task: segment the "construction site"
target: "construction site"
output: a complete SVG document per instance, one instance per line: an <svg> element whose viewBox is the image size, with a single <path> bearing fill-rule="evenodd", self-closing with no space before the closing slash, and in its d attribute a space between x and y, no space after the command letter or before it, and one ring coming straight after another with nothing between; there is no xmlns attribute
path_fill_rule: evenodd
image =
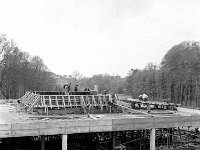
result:
<svg viewBox="0 0 200 150"><path fill-rule="evenodd" d="M3 150L87 150L171 150L200 150L200 110L184 108L168 101L142 101L123 94L116 94L112 95L108 93L98 94L98 88L91 92L72 92L68 94L61 92L36 91L36 92L27 91L24 96L16 100L7 100L0 105L0 149Z"/></svg>

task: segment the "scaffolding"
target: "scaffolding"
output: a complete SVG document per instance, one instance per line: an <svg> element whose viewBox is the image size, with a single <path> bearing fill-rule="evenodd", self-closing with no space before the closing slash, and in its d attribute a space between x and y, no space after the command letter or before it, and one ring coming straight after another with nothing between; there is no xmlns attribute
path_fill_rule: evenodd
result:
<svg viewBox="0 0 200 150"><path fill-rule="evenodd" d="M21 110L25 110L29 112L32 111L34 110L32 109L44 109L45 114L49 115L48 114L48 111L52 109L60 109L64 110L70 108L81 108L83 109L85 113L87 113L86 109L90 110L96 107L100 108L102 111L104 107L105 108L108 109L109 107L108 103L110 102L112 98L110 94L104 95L43 95L35 94L31 92L27 91L24 96L20 98L20 104Z"/></svg>

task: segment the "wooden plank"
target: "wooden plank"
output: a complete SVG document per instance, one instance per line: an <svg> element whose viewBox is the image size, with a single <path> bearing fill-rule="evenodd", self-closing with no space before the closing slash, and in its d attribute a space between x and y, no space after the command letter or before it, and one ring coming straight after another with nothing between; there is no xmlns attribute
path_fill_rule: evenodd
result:
<svg viewBox="0 0 200 150"><path fill-rule="evenodd" d="M44 106L43 99L41 95L40 97L40 101L43 108Z"/></svg>
<svg viewBox="0 0 200 150"><path fill-rule="evenodd" d="M56 103L59 110L59 103L58 105L57 95L55 101L56 99Z"/></svg>
<svg viewBox="0 0 200 150"><path fill-rule="evenodd" d="M62 101L64 109L66 107L65 103L64 96L62 96Z"/></svg>
<svg viewBox="0 0 200 150"><path fill-rule="evenodd" d="M133 109L126 107L125 106L113 103L115 105L122 108L129 110L133 112L144 114L148 116L154 117L154 115L150 114L149 113L138 110Z"/></svg>
<svg viewBox="0 0 200 150"><path fill-rule="evenodd" d="M77 108L77 106L76 97L74 95L74 103Z"/></svg>
<svg viewBox="0 0 200 150"><path fill-rule="evenodd" d="M52 109L52 105L51 96L47 96L49 97L49 104Z"/></svg>
<svg viewBox="0 0 200 150"><path fill-rule="evenodd" d="M38 101L39 99L39 95L35 95L34 101L33 101L27 110L28 111L30 111Z"/></svg>
<svg viewBox="0 0 200 150"><path fill-rule="evenodd" d="M103 110L103 103L101 98L98 94L98 98L97 96L99 103L100 108L101 106L101 110Z"/></svg>
<svg viewBox="0 0 200 150"><path fill-rule="evenodd" d="M69 95L68 98L68 103L71 108L72 108L72 105L71 100Z"/></svg>

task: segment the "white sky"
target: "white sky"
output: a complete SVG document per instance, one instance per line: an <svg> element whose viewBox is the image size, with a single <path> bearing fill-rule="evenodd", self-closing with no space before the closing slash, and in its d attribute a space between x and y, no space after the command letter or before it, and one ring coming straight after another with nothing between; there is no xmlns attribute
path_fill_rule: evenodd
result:
<svg viewBox="0 0 200 150"><path fill-rule="evenodd" d="M51 71L57 74L66 75L72 74L73 70L77 70L85 76L91 76L94 74L102 74L107 73L111 75L116 74L125 77L131 68L138 68L142 69L150 62L159 64L166 53L172 46L186 40L195 40L200 41L200 0L0 0L0 34L6 34L10 39L14 39L20 49L28 52L32 55L40 56Z"/></svg>

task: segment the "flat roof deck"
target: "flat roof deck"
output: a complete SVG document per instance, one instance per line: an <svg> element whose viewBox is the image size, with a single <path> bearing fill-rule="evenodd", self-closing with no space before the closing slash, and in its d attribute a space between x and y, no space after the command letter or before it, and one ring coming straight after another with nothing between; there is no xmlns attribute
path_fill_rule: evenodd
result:
<svg viewBox="0 0 200 150"><path fill-rule="evenodd" d="M14 106L7 105L0 105L0 138L12 137L31 136L45 135L68 134L79 133L98 132L115 131L134 130L158 128L181 127L187 126L200 127L200 110L194 110L182 108L178 108L177 112L173 114L156 114L152 117L147 115L137 114L93 114L88 117L87 115L76 114L59 116L41 116L32 114L28 114L23 112L17 112Z"/></svg>

